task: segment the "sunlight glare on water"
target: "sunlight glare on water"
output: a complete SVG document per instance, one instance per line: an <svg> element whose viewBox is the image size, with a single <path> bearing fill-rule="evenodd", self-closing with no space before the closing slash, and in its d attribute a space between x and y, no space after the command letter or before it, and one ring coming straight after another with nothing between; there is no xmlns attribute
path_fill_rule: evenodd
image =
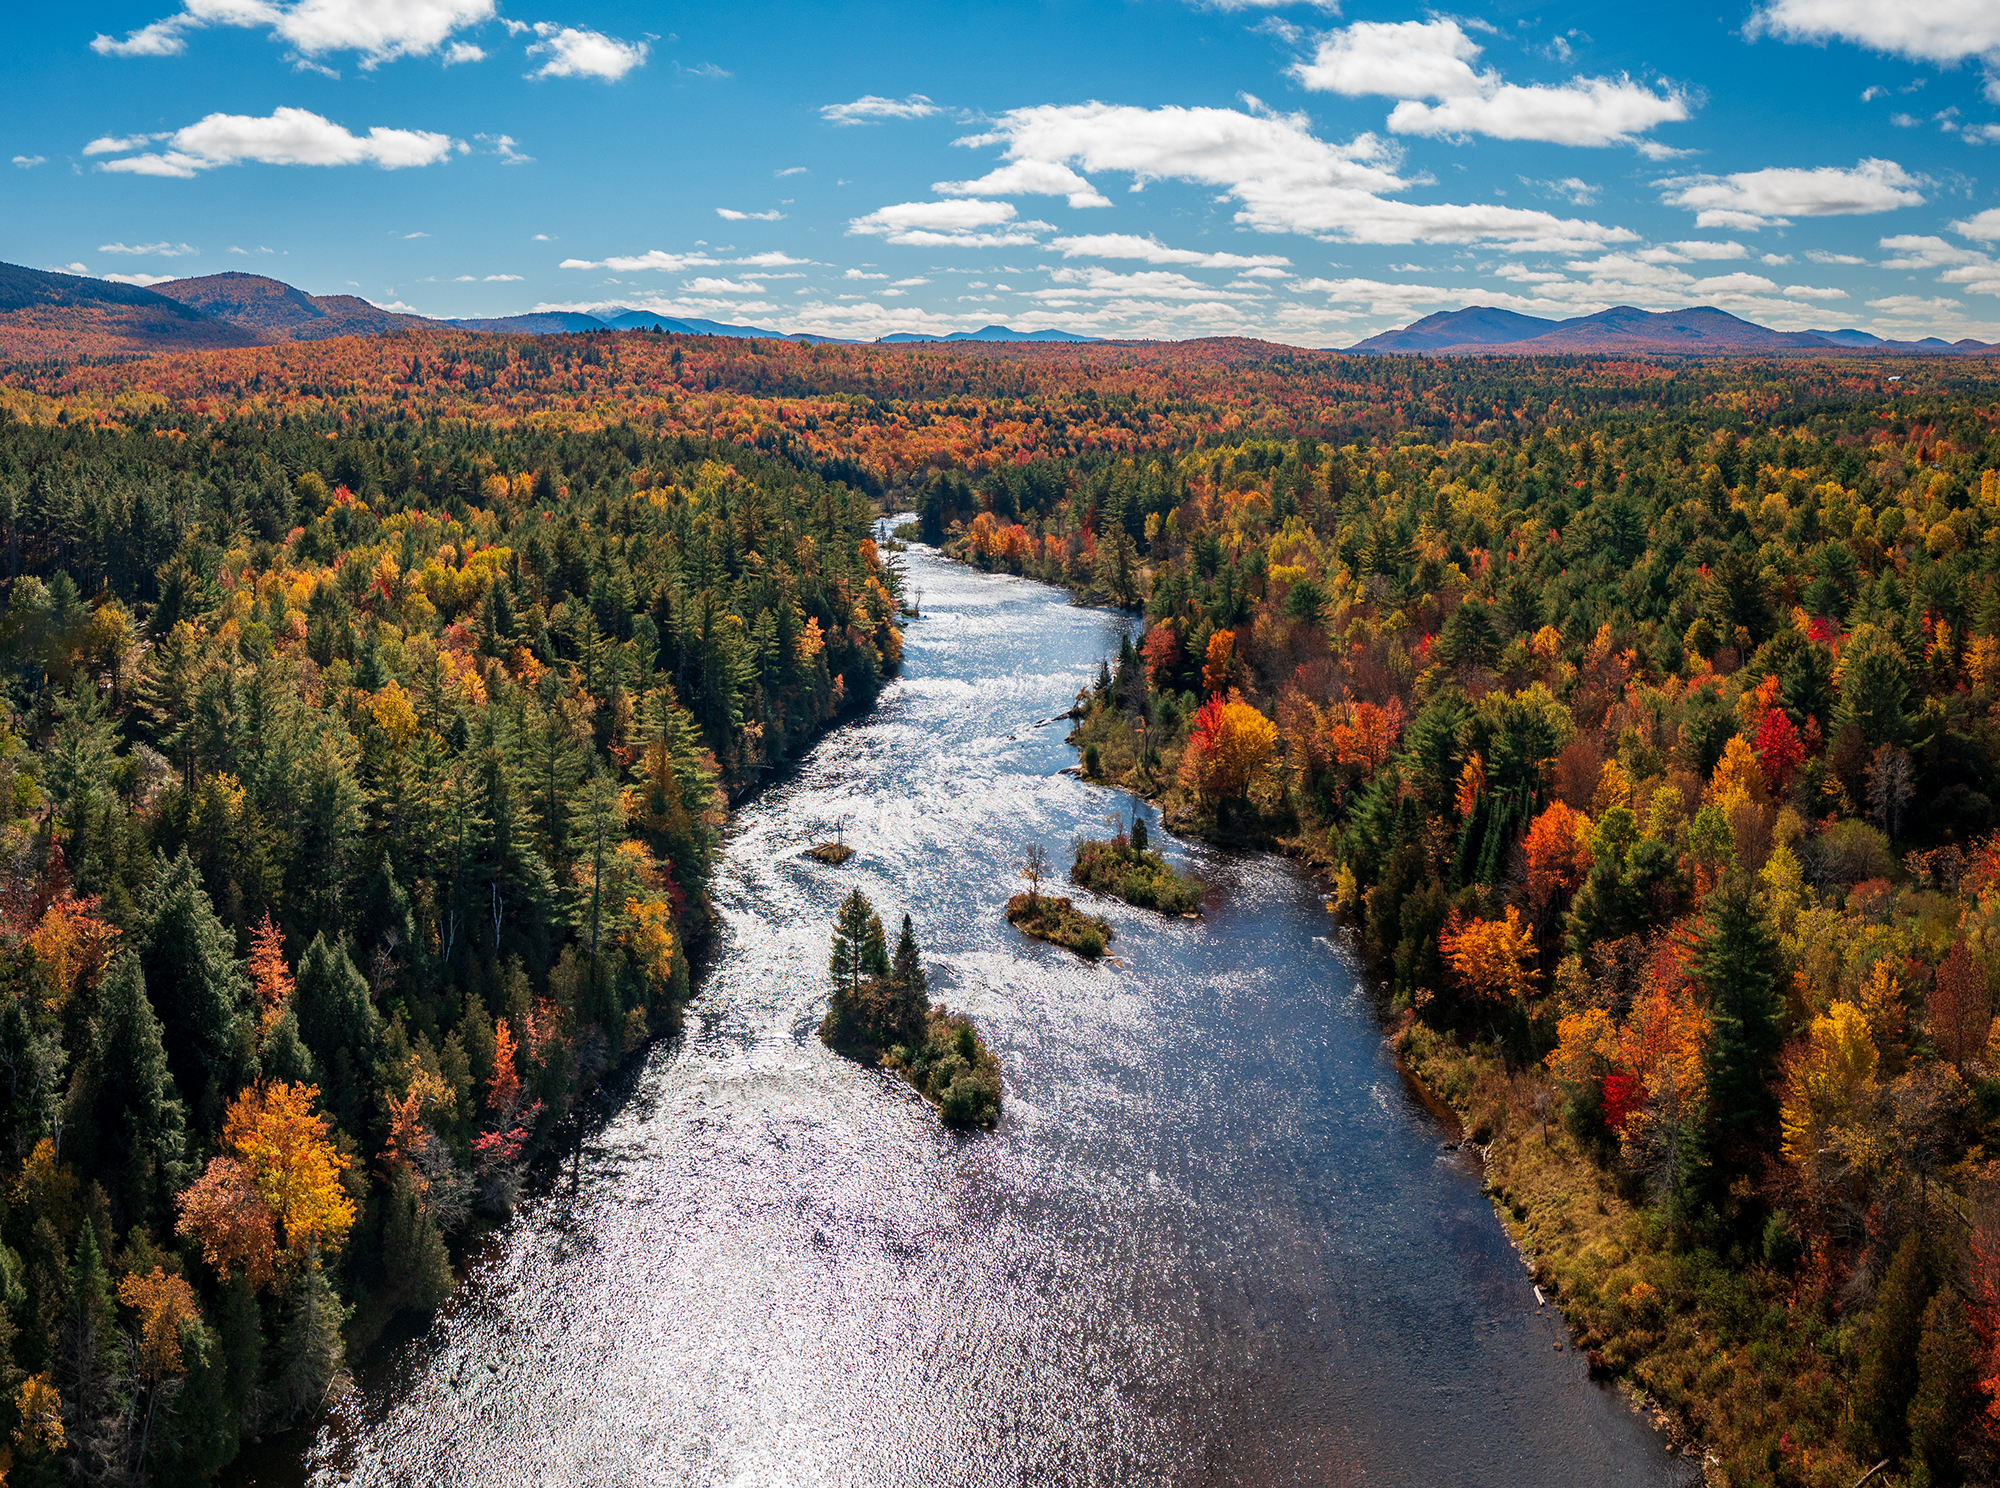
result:
<svg viewBox="0 0 2000 1488"><path fill-rule="evenodd" d="M971 572L914 549L908 561L927 613L907 628L905 669L877 705L738 812L715 889L725 933L682 1037L652 1049L625 1099L491 1242L428 1334L395 1350L290 1470L244 1472L239 1483L666 1485L1258 1483L1648 1485L1688 1480L1642 1421L1595 1384L1533 1293L1473 1174L1399 1082L1356 972L1309 882L1280 859L1164 843L1215 886L1203 921L1183 923L1106 901L1118 966L1020 939L999 913L1031 840L1067 865L1070 843L1132 800L1066 777L1065 710L1129 620L1071 606L1044 585ZM839 898L858 885L890 925L912 914L938 996L975 1016L1006 1071L1007 1116L996 1133L954 1137L908 1088L829 1053L817 1041L830 924ZM855 859L832 870L802 856L842 818Z"/></svg>

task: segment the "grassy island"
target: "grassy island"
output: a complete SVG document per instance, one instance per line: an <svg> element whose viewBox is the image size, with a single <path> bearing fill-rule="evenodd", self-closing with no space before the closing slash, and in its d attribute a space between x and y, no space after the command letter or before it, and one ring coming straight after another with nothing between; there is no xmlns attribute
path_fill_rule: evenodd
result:
<svg viewBox="0 0 2000 1488"><path fill-rule="evenodd" d="M842 842L830 841L815 844L807 849L805 855L812 860L828 866L839 866L844 864L854 856L854 850Z"/></svg>
<svg viewBox="0 0 2000 1488"><path fill-rule="evenodd" d="M1005 913L1008 921L1029 936L1063 946L1092 961L1102 955L1113 934L1108 921L1078 911L1069 898L1035 893L1013 895L1007 904Z"/></svg>
<svg viewBox="0 0 2000 1488"><path fill-rule="evenodd" d="M1086 840L1077 846L1069 878L1078 886L1115 896L1138 907L1152 909L1168 915L1186 915L1198 912L1202 885L1168 865L1158 852L1149 850L1146 822L1136 816L1130 833L1121 832L1107 840Z"/></svg>
<svg viewBox="0 0 2000 1488"><path fill-rule="evenodd" d="M843 902L834 932L831 961L834 990L818 1035L828 1046L864 1064L877 1065L899 1074L938 1109L946 1125L992 1127L1001 1114L1002 1086L998 1062L968 1017L931 1002L910 916L905 915L893 961L889 955L881 922L866 897L857 889Z"/></svg>

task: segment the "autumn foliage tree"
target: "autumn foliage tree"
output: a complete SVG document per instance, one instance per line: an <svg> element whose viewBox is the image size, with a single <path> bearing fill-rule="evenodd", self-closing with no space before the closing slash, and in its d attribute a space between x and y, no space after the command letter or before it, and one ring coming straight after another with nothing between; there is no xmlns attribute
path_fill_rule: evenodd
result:
<svg viewBox="0 0 2000 1488"><path fill-rule="evenodd" d="M1501 918L1494 920L1477 918L1449 925L1440 938L1440 949L1454 976L1479 1003L1503 1004L1521 1001L1532 991L1539 977L1535 967L1537 953L1533 937L1517 908L1509 904Z"/></svg>
<svg viewBox="0 0 2000 1488"><path fill-rule="evenodd" d="M224 1123L221 1154L211 1160L201 1179L180 1197L180 1233L199 1242L210 1265L223 1274L240 1265L255 1282L269 1282L274 1261L288 1268L342 1244L357 1211L341 1180L351 1161L336 1149L329 1120L314 1109L318 1088L272 1081L246 1088L230 1103Z"/></svg>
<svg viewBox="0 0 2000 1488"><path fill-rule="evenodd" d="M1196 717L1179 769L1180 784L1206 800L1219 801L1242 797L1273 756L1277 739L1275 724L1233 692L1227 699L1212 693Z"/></svg>

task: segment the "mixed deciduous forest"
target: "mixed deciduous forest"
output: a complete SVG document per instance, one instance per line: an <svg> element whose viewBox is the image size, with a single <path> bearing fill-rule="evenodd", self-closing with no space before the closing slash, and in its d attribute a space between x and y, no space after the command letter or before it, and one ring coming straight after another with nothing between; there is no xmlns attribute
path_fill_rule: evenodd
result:
<svg viewBox="0 0 2000 1488"><path fill-rule="evenodd" d="M898 577L867 536L876 510L914 511L915 534L968 562L1061 583L1091 602L1142 608L1147 629L1084 697L1077 738L1092 777L1155 797L1176 829L1288 849L1319 864L1378 981L1405 1065L1461 1114L1496 1200L1599 1371L1624 1380L1710 1448L1716 1482L1846 1485L1880 1461L1890 1483L1990 1477L2000 1405L2000 1055L2000 806L2000 440L1992 375L1968 363L1369 360L1228 341L1170 346L832 348L635 334L536 339L421 333L110 364L15 366L0 380L6 835L0 881L1 1426L18 1480L196 1481L252 1433L309 1416L390 1315L442 1297L462 1238L506 1206L562 1113L685 1002L725 801L791 756L898 664Z"/></svg>

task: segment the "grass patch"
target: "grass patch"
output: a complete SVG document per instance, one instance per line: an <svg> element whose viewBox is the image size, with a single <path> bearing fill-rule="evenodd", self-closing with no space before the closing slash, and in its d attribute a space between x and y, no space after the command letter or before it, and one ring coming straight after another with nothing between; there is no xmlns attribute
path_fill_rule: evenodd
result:
<svg viewBox="0 0 2000 1488"><path fill-rule="evenodd" d="M1026 935L1063 946L1094 961L1103 954L1114 933L1108 921L1079 912L1068 898L1049 895L1016 894L1006 905L1006 918Z"/></svg>
<svg viewBox="0 0 2000 1488"><path fill-rule="evenodd" d="M1594 1373L1619 1379L1644 1402L1664 1411L1682 1436L1699 1439L1720 1462L1709 1469L1710 1484L1768 1484L1791 1488L1849 1488L1872 1462L1858 1462L1838 1443L1853 1383L1845 1366L1853 1325L1836 1321L1831 1300L1765 1264L1683 1243L1568 1131L1551 1085L1540 1071L1508 1071L1492 1049L1471 1048L1414 1020L1394 1040L1406 1069L1461 1116L1468 1141L1484 1145L1487 1192L1541 1286L1561 1308Z"/></svg>

